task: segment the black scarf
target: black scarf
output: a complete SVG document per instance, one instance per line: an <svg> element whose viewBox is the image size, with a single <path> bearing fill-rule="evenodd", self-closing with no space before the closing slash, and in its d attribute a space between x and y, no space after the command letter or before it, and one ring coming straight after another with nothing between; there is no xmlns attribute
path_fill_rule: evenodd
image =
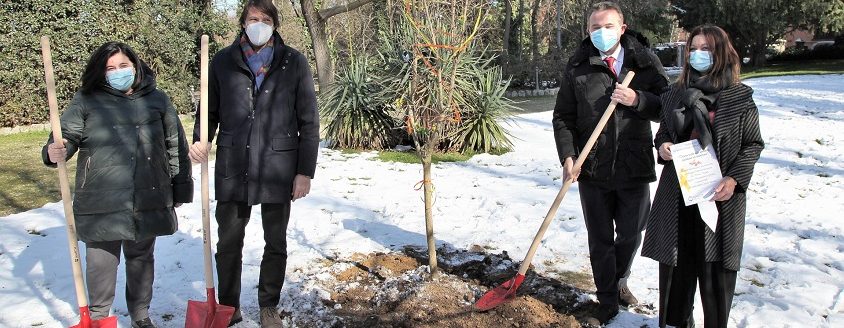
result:
<svg viewBox="0 0 844 328"><path fill-rule="evenodd" d="M705 148L713 142L712 135L712 127L709 117L709 109L715 109L715 104L721 91L732 82L732 74L730 70L726 71L719 87L714 86L711 75L701 77L697 71L693 70L689 70L690 83L682 93L680 100L681 107L672 110L668 116L670 127L677 135L689 136L693 127L698 133L698 139L702 148Z"/></svg>

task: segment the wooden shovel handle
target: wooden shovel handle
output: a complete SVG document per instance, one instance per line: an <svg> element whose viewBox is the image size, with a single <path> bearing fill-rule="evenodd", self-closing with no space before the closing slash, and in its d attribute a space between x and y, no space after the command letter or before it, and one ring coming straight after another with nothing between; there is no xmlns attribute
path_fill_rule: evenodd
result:
<svg viewBox="0 0 844 328"><path fill-rule="evenodd" d="M567 179L564 183L547 214L528 251L521 265L518 274L525 275L529 267L533 257L550 223L567 191L573 182L573 179ZM617 105L617 102L613 100L608 106L581 152L572 168L572 173L579 172L582 165L591 150ZM621 85L627 87L634 77L635 73L630 70L627 74Z"/></svg>
<svg viewBox="0 0 844 328"><path fill-rule="evenodd" d="M206 288L214 288L214 281L212 263L211 243L210 220L210 202L209 171L208 160L201 162L201 188L203 239L205 278ZM202 150L207 150L208 140L208 53L208 45L209 39L208 35L201 35L201 42L200 67L200 106L199 110L200 128L200 145Z"/></svg>
<svg viewBox="0 0 844 328"><path fill-rule="evenodd" d="M59 181L67 229L67 233L73 273L78 305L81 308L87 306L87 298L82 269L75 223L72 205L72 201L66 164L65 159L60 159L57 163L58 169ZM56 94L56 90L50 45L50 41L48 36L41 36L41 45L46 84L51 126L54 142L62 145L63 141Z"/></svg>

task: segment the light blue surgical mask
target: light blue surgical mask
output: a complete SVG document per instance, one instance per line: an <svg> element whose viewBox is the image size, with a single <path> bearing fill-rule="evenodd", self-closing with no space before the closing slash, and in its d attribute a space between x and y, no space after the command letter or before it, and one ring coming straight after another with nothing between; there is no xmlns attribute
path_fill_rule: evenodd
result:
<svg viewBox="0 0 844 328"><path fill-rule="evenodd" d="M120 91L125 91L129 89L134 82L135 76L134 67L125 67L127 68L117 69L112 71L106 72L106 78L110 86Z"/></svg>
<svg viewBox="0 0 844 328"><path fill-rule="evenodd" d="M690 53L689 64L696 70L701 73L706 73L711 67L713 63L710 52L702 50L697 50Z"/></svg>
<svg viewBox="0 0 844 328"><path fill-rule="evenodd" d="M595 47L603 53L607 52L614 46L618 43L618 31L614 29L602 28L591 33L590 32L590 37L591 41Z"/></svg>

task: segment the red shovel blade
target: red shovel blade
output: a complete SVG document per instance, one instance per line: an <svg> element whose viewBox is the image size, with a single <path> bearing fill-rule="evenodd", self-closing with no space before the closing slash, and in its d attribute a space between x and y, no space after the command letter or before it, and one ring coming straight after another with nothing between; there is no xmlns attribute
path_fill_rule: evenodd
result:
<svg viewBox="0 0 844 328"><path fill-rule="evenodd" d="M87 305L83 307L80 307L80 324L69 327L70 328L117 328L117 316L112 316L96 320L91 320L89 312Z"/></svg>
<svg viewBox="0 0 844 328"><path fill-rule="evenodd" d="M214 288L207 288L207 302L189 300L186 316L185 328L227 328L235 310L234 307L217 304L216 301Z"/></svg>
<svg viewBox="0 0 844 328"><path fill-rule="evenodd" d="M517 289L525 278L524 274L517 274L513 279L509 280L496 288L489 291L478 300L475 305L479 310L484 311L494 308L505 303L512 302L515 298Z"/></svg>

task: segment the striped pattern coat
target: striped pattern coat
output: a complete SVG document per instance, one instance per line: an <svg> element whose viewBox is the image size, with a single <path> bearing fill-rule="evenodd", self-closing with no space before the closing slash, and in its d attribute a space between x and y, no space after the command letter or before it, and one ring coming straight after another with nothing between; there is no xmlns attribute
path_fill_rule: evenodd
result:
<svg viewBox="0 0 844 328"><path fill-rule="evenodd" d="M732 199L716 204L719 215L716 233L706 227L705 238L706 262L722 261L725 268L738 272L743 245L746 208L746 193L756 163L764 146L760 132L758 110L752 98L753 91L749 86L739 83L724 89L715 104L717 108L713 128L713 142L723 176L733 177L737 182ZM658 158L658 162L664 165L650 214L642 251L642 256L651 258L667 265L677 266L678 215L680 206L684 206L678 181L673 162ZM679 108L682 90L671 89L661 95L662 108L661 123L655 138L657 148L665 142L679 143L686 140L677 140L677 132L668 130L665 121L665 114L675 108Z"/></svg>

